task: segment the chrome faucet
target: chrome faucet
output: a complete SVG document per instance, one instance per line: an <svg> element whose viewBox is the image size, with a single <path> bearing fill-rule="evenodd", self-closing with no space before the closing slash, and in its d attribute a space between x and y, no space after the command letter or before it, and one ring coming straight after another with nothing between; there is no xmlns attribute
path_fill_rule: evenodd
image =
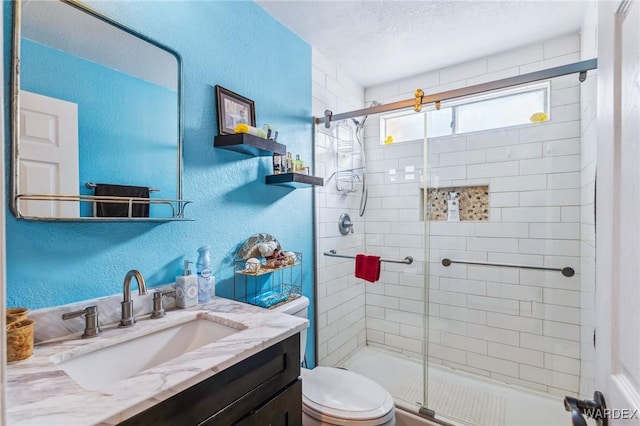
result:
<svg viewBox="0 0 640 426"><path fill-rule="evenodd" d="M122 310L121 319L118 327L131 327L135 322L133 315L133 302L131 299L131 293L130 286L132 277L136 278L138 285L139 295L146 295L147 293L146 285L142 274L137 270L130 270L125 277L123 287L123 300L121 303Z"/></svg>

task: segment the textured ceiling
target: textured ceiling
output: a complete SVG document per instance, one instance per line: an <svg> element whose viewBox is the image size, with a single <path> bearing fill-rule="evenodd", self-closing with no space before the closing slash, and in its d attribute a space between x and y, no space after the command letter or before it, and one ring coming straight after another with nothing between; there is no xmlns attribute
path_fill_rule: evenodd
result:
<svg viewBox="0 0 640 426"><path fill-rule="evenodd" d="M566 34L579 32L587 5L591 0L572 0L568 1L546 0L529 1L517 0L470 0L376 1L258 0L257 3L278 20L314 47L363 86L367 87L460 63Z"/></svg>

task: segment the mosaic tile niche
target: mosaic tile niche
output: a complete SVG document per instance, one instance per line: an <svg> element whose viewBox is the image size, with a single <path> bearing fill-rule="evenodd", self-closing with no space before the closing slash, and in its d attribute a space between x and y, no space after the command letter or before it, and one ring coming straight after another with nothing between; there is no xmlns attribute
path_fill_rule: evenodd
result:
<svg viewBox="0 0 640 426"><path fill-rule="evenodd" d="M483 186L470 186L458 187L436 188L429 188L427 192L427 201L429 220L436 221L447 221L448 217L448 205L447 201L449 192L454 191L460 193L459 202L459 211L460 221L488 221L489 217L489 196L488 185Z"/></svg>

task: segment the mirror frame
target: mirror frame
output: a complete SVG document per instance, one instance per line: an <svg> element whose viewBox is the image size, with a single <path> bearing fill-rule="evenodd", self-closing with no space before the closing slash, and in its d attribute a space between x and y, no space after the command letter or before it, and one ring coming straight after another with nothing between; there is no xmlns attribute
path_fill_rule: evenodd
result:
<svg viewBox="0 0 640 426"><path fill-rule="evenodd" d="M12 51L10 81L10 108L11 118L10 125L11 144L9 185L10 189L10 210L17 219L39 221L77 221L110 222L130 221L157 222L189 220L184 217L184 208L191 202L182 199L183 147L183 88L182 59L179 53L168 47L122 24L77 0L55 0L75 8L94 17L169 53L177 59L177 115L178 132L177 136L177 192L175 200L155 199L163 204L170 204L174 212L173 216L161 217L80 217L67 218L26 216L21 214L18 206L19 190L18 168L20 131L20 70L21 48L22 0L13 0L12 31ZM74 197L73 201L94 203L98 200L89 195L79 195ZM52 196L69 197L62 194L52 194Z"/></svg>

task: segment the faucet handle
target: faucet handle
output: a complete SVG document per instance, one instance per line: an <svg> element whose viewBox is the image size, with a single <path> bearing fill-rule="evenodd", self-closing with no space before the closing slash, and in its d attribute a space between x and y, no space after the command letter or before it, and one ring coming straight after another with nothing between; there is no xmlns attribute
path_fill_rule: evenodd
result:
<svg viewBox="0 0 640 426"><path fill-rule="evenodd" d="M167 290L165 291L158 291L154 292L153 297L153 310L150 318L155 319L163 317L166 315L163 305L163 296L171 296L175 297L176 293L175 290Z"/></svg>
<svg viewBox="0 0 640 426"><path fill-rule="evenodd" d="M102 331L99 325L98 310L98 306L89 306L84 309L63 314L61 319L66 320L78 317L85 314L85 328L82 337L85 338L95 337L102 333Z"/></svg>

